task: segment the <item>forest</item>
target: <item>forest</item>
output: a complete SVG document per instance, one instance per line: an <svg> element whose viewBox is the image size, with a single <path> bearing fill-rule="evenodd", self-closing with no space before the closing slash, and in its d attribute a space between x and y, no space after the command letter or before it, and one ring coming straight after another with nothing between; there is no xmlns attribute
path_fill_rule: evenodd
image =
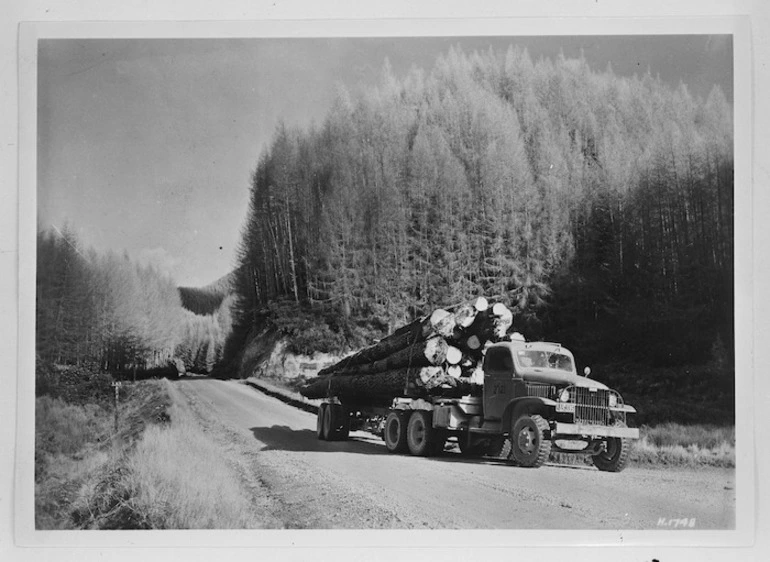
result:
<svg viewBox="0 0 770 562"><path fill-rule="evenodd" d="M230 330L230 299L221 306L226 299L220 286L198 289L198 302L209 303L209 309L195 311L183 307L183 298L194 299L195 291L178 289L174 281L152 267L139 265L126 254L108 253L104 255L82 247L71 229L40 231L37 246L36 344L38 374L44 373L54 367L82 367L84 371L109 372L117 376L144 376L169 370L174 374L187 371L209 372L222 355L225 337Z"/></svg>
<svg viewBox="0 0 770 562"><path fill-rule="evenodd" d="M138 265L126 255L100 254L82 247L70 229L38 234L37 365L85 365L121 374L169 367L226 376L249 376L239 359L250 340L267 328L289 337L289 350L301 353L351 351L438 307L452 306L482 295L511 307L515 329L531 339L558 341L573 349L582 365L598 366L603 382L622 385L660 420L677 419L674 390L704 388L695 418L731 419L734 388L733 248L733 106L717 86L704 98L692 95L684 83L674 87L649 73L627 77L591 68L584 58L531 59L527 51L513 46L504 52L450 50L429 69L414 68L398 77L386 60L378 84L351 92L340 86L335 102L318 124L303 130L280 125L255 165L241 240L232 273L204 288L179 287L152 268Z"/></svg>
<svg viewBox="0 0 770 562"><path fill-rule="evenodd" d="M733 139L732 106L718 86L704 99L692 95L684 83L674 88L649 72L631 78L592 69L583 58L532 59L527 51L513 46L503 53L450 50L428 70L416 69L397 77L386 60L379 85L353 93L340 88L335 104L319 125L303 130L280 126L256 165L233 285L237 298L235 330L226 350L226 359L241 349L250 331L270 318L301 339L303 329L291 318L315 314L314 339L316 350L378 337L436 307L456 304L482 294L512 307L516 328L531 339L544 338L569 344L586 362L635 363L657 367L714 364L731 371L733 347Z"/></svg>

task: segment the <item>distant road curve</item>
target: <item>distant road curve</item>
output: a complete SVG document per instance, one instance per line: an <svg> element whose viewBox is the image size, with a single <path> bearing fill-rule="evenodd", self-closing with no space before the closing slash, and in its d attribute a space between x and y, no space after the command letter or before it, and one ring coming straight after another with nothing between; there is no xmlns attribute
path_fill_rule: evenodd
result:
<svg viewBox="0 0 770 562"><path fill-rule="evenodd" d="M735 521L735 477L733 469L644 469L632 467L619 474L603 473L591 467L545 466L539 469L514 468L501 461L468 460L451 451L438 458L421 458L388 454L381 439L365 432L353 432L347 442L320 442L315 437L315 416L286 404L237 381L189 378L174 382L174 398L188 402L203 427L219 440L234 466L238 467L244 482L244 494L253 494L255 509L267 510L278 526L293 528L390 528L575 529L666 529L672 518L694 520L694 529L732 529Z"/></svg>

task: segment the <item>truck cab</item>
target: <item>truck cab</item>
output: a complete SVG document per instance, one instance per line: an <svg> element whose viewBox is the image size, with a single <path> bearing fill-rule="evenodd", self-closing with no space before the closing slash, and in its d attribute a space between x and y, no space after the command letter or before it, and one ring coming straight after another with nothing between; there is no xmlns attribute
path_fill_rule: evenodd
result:
<svg viewBox="0 0 770 562"><path fill-rule="evenodd" d="M484 416L482 427L497 427L510 438L512 457L523 466L539 466L546 460L552 448L564 452L590 454L600 470L621 471L628 459L629 439L638 439L638 429L627 427L627 415L636 411L633 407L625 405L619 393L588 377L578 375L572 353L557 343L516 341L496 343L487 349L484 360L483 410ZM469 427L469 435L475 432Z"/></svg>

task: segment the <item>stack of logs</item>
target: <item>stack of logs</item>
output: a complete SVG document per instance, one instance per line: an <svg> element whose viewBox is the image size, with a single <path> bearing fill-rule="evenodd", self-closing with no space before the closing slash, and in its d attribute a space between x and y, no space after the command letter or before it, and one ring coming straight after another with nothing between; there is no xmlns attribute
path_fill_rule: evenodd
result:
<svg viewBox="0 0 770 562"><path fill-rule="evenodd" d="M493 343L506 339L513 322L512 312L502 303L491 304L482 296L472 302L449 310L437 309L431 315L404 326L377 343L319 371L318 376L308 381L299 391L308 398L321 398L333 396L354 399L392 398L398 396L460 396L479 392L483 383L482 362L487 347Z"/></svg>

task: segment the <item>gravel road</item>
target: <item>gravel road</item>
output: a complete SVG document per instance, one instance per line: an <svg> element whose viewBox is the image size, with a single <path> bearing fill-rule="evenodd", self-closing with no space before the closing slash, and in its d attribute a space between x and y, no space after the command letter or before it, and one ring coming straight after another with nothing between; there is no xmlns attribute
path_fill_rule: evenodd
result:
<svg viewBox="0 0 770 562"><path fill-rule="evenodd" d="M693 520L694 529L734 529L735 519L735 475L733 469L646 469L631 467L618 474L602 473L594 468L547 465L539 469L513 468L502 461L468 460L449 450L438 458L421 458L388 454L381 439L365 432L352 432L349 442L320 442L315 437L315 415L296 409L237 381L223 381L201 378L178 381L174 386L177 396L189 403L204 429L221 443L229 461L243 478L244 493L252 495L254 503L276 527L299 528L626 529L659 529L677 519Z"/></svg>

